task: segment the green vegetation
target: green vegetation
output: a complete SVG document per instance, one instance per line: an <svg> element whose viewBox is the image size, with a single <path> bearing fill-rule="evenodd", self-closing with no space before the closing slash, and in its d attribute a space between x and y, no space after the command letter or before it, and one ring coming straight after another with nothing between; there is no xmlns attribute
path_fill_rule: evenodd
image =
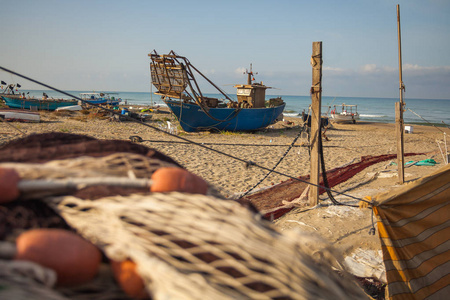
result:
<svg viewBox="0 0 450 300"><path fill-rule="evenodd" d="M220 134L229 136L234 135L242 135L243 133L244 132L235 131L237 132L227 131L221 131Z"/></svg>

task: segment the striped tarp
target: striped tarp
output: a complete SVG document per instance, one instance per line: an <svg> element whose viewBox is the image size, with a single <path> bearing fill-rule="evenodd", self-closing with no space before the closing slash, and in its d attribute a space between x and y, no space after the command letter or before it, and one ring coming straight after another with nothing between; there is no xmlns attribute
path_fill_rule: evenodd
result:
<svg viewBox="0 0 450 300"><path fill-rule="evenodd" d="M377 196L374 205L374 211L378 219L377 225L381 242L388 283L387 289L389 299L450 299L450 183L450 163L433 174L406 185L396 190Z"/></svg>

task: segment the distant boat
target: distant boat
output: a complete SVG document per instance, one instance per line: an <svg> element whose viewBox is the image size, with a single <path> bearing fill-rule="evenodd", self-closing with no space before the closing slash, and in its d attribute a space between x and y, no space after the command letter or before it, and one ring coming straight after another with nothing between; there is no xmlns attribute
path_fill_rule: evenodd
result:
<svg viewBox="0 0 450 300"><path fill-rule="evenodd" d="M159 55L154 51L149 54L151 60L150 67L151 71L152 83L158 90L155 94L162 96L162 100L166 103L177 118L184 131L191 132L209 130L248 131L262 129L275 122L282 113L285 107L284 101L280 98L274 98L265 103L265 90L269 88L262 83L252 83L254 79L252 70L245 72L248 76L247 84L235 85L237 89L237 101L233 100L192 65L187 58L177 55L173 51L165 55ZM226 98L220 99L203 96L194 75L193 70L201 76Z"/></svg>
<svg viewBox="0 0 450 300"><path fill-rule="evenodd" d="M357 105L350 105L342 104L341 107L341 112L338 112L335 104L333 111L332 109L330 113L331 119L337 123L351 123L355 124L358 119L359 121L359 115L357 111Z"/></svg>
<svg viewBox="0 0 450 300"><path fill-rule="evenodd" d="M120 98L116 98L110 95L114 94L118 94L116 93L98 93L92 92L94 93L81 93L80 95L81 99L91 104L104 105L117 105L119 104L121 100Z"/></svg>
<svg viewBox="0 0 450 300"><path fill-rule="evenodd" d="M73 105L71 106L66 106L57 108L56 111L64 111L62 110L69 111L78 111L82 110L82 106L80 105Z"/></svg>
<svg viewBox="0 0 450 300"><path fill-rule="evenodd" d="M0 118L2 118L7 121L31 122L40 122L40 114L36 112L27 111L23 110L11 109L0 109Z"/></svg>
<svg viewBox="0 0 450 300"><path fill-rule="evenodd" d="M77 100L56 99L52 98L44 97L40 99L33 97L25 97L21 95L9 94L1 94L1 98L5 101L5 103L8 107L18 109L41 110L47 110L52 111L60 107L76 105L77 104Z"/></svg>

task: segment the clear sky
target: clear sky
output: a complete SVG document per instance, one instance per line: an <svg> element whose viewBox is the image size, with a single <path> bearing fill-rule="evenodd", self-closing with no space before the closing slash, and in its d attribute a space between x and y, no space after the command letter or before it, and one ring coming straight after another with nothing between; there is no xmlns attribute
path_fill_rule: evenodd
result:
<svg viewBox="0 0 450 300"><path fill-rule="evenodd" d="M84 0L71 1L43 0L0 0L0 26L1 30L0 65L64 90L150 91L149 60L148 55L154 48L161 54L172 50L188 58L190 62L228 92L234 93L231 84L244 83L246 78L243 72L252 62L254 71L259 72L255 79L278 89L269 91L274 95L308 95L311 84L310 58L314 41L323 41L323 96L399 97L396 5L400 3L403 65L403 78L406 88L406 98L433 98L450 99L450 0L376 0L333 0L321 1L283 0L235 1L189 0L146 1ZM8 82L20 82L24 88L33 89L38 86L0 71L1 79ZM210 87L202 86L205 92L214 92Z"/></svg>

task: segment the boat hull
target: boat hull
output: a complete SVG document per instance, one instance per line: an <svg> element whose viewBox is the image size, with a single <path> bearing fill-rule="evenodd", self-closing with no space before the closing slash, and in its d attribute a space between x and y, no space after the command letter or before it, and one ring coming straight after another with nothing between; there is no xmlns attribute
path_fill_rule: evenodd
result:
<svg viewBox="0 0 450 300"><path fill-rule="evenodd" d="M48 110L52 111L60 107L76 105L78 100L49 99L43 100L32 98L28 99L24 98L20 98L19 96L7 95L9 96L1 96L7 106L11 108L19 109L42 110Z"/></svg>
<svg viewBox="0 0 450 300"><path fill-rule="evenodd" d="M209 117L197 104L183 103L182 105L180 101L166 100L165 102L178 119L182 128L187 132L191 132L208 130L235 131L250 131L264 128L274 123L277 117L284 111L285 103L276 107L264 108L244 108L240 109L228 108L209 108L208 112L213 118Z"/></svg>
<svg viewBox="0 0 450 300"><path fill-rule="evenodd" d="M83 100L86 102L90 104L99 105L119 105L120 101L116 100L109 100L105 99L101 98L103 99L91 100Z"/></svg>
<svg viewBox="0 0 450 300"><path fill-rule="evenodd" d="M356 123L357 120L359 120L359 115L348 115L334 114L330 114L332 120L337 123Z"/></svg>
<svg viewBox="0 0 450 300"><path fill-rule="evenodd" d="M81 105L74 105L72 106L65 106L57 108L56 111L79 111L83 109Z"/></svg>
<svg viewBox="0 0 450 300"><path fill-rule="evenodd" d="M7 121L29 122L40 122L40 117L39 113L34 112L26 111L11 109L0 109L0 117Z"/></svg>

